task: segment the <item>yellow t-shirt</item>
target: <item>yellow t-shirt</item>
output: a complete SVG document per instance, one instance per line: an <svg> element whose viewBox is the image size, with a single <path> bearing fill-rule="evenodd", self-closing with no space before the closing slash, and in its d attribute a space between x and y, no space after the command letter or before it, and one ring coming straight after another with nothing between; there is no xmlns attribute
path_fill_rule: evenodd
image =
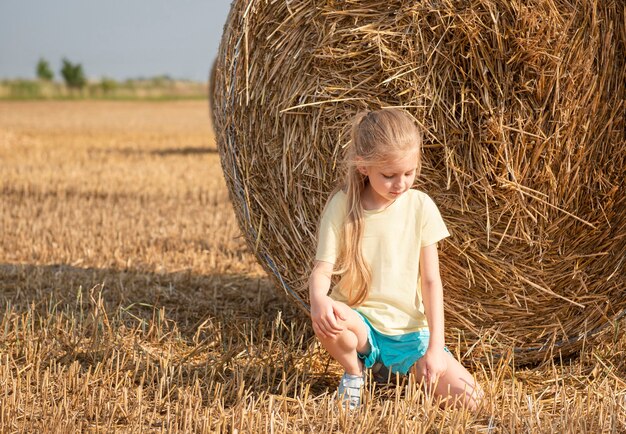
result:
<svg viewBox="0 0 626 434"><path fill-rule="evenodd" d="M372 272L372 280L368 298L356 309L364 315L378 332L388 335L398 335L417 331L428 327L423 307L419 277L420 248L433 244L450 235L433 200L423 192L411 189L394 201L391 205L380 211L364 211L364 230L362 244L363 255ZM321 218L316 259L334 264L339 253L339 239L344 218L347 212L347 195L342 191L338 191L330 200ZM347 302L348 291L339 283L332 290L330 295L334 300Z"/></svg>

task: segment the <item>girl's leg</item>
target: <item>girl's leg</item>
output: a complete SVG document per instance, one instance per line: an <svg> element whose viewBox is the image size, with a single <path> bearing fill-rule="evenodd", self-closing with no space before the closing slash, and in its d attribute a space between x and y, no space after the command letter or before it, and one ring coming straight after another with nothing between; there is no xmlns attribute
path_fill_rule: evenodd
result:
<svg viewBox="0 0 626 434"><path fill-rule="evenodd" d="M367 354L369 351L369 343L367 337L367 328L365 324L355 311L348 306L339 302L340 306L340 312L346 320L337 319L338 323L344 330L334 337L329 338L316 334L322 345L334 359L344 367L347 374L358 375L362 374L363 366L358 357L357 352Z"/></svg>
<svg viewBox="0 0 626 434"><path fill-rule="evenodd" d="M443 407L453 406L457 408L465 408L474 411L478 408L483 397L483 392L481 388L470 373L450 354L446 353L448 357L448 364L446 372L439 378L434 390L435 396L440 397L445 400L442 405ZM417 372L420 370L414 369L419 361L413 367L411 371L415 376L418 383L424 380ZM424 384L427 392L431 391L433 386L429 384Z"/></svg>

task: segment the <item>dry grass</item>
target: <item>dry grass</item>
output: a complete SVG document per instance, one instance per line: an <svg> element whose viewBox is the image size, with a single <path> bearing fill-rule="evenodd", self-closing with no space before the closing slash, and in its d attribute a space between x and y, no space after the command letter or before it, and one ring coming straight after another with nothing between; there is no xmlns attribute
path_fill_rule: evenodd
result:
<svg viewBox="0 0 626 434"><path fill-rule="evenodd" d="M365 409L348 416L332 400L340 369L315 343L307 320L292 302L273 288L240 237L210 133L206 103L55 102L0 103L0 295L0 432L389 432L624 432L626 423L626 339L617 326L601 345L586 345L578 359L549 361L536 368L515 368L510 354L495 360L485 339L458 356L477 376L487 392L484 412L477 415L439 409L412 384L378 385L369 389ZM450 341L453 352L463 346Z"/></svg>

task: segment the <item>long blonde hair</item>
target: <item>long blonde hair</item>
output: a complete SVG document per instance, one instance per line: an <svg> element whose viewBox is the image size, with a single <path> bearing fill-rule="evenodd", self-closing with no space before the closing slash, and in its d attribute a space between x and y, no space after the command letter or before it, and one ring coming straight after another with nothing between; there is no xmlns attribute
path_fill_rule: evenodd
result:
<svg viewBox="0 0 626 434"><path fill-rule="evenodd" d="M421 163L421 154L422 134L410 115L402 109L389 108L375 111L362 112L356 115L352 121L351 140L345 151L344 160L344 180L335 192L341 189L347 194L347 212L341 234L337 270L333 273L341 275L339 286L348 289L348 305L355 306L361 304L368 295L372 277L371 271L362 254L362 240L364 228L361 195L368 182L368 178L359 171L358 167L380 166L397 160L405 156L407 152L417 150L418 162L416 174L419 175Z"/></svg>

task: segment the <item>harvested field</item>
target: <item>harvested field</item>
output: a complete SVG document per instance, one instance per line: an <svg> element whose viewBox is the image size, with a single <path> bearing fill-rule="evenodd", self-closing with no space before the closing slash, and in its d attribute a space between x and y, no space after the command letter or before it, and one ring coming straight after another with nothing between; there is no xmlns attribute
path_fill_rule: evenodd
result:
<svg viewBox="0 0 626 434"><path fill-rule="evenodd" d="M0 432L348 432L352 433L453 432L625 432L626 426L626 344L623 321L614 324L600 344L584 344L580 355L567 360L550 360L536 367L516 367L509 353L496 360L487 339L460 345L458 337L447 345L478 378L487 394L483 411L477 414L440 409L413 384L370 386L364 409L348 415L335 405L333 393L341 370L315 343L307 319L291 300L274 287L241 238L230 202L210 129L207 102L73 102L0 102Z"/></svg>

